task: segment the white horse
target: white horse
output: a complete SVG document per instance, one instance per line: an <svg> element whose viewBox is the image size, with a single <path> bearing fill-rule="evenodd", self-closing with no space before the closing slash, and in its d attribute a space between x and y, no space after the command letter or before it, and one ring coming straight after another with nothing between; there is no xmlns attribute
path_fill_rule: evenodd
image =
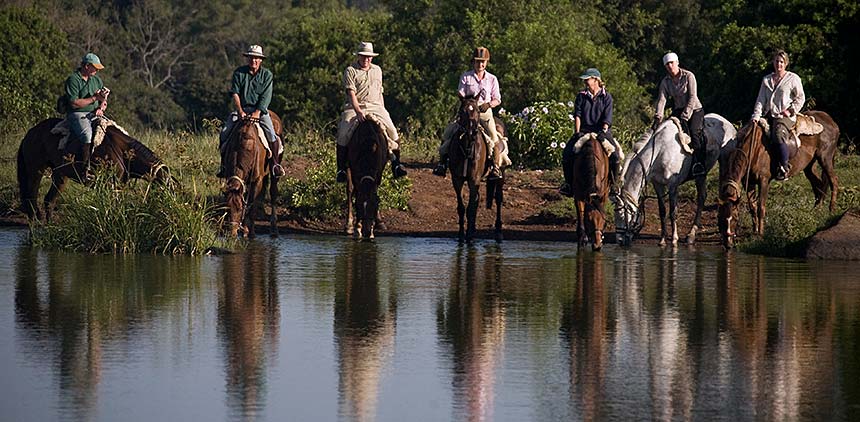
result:
<svg viewBox="0 0 860 422"><path fill-rule="evenodd" d="M669 213L672 229L672 246L676 245L679 239L676 220L678 187L688 180L696 180L697 204L694 222L687 236L687 242L691 244L695 242L697 231L701 229L700 217L707 195L706 176L719 158L721 175L724 170L723 162L727 159L728 153L734 149L736 130L731 123L718 114L710 113L704 117L704 133L707 149L705 174L694 179L689 175L693 162L692 154L685 151L678 138L679 130L677 126L671 119L667 119L653 133L650 129L634 144L633 151L625 161L622 175L623 185L615 210L616 235L622 245L629 245L633 237L642 227L644 219L644 197L640 200L645 184L650 181L653 185L658 197L658 205L661 222L661 236L660 245L666 245L668 235L664 199L667 188L669 195Z"/></svg>

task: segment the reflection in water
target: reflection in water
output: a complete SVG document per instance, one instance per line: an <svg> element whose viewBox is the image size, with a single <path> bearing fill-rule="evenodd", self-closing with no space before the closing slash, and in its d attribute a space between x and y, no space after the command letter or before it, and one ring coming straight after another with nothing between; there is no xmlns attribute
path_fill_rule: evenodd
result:
<svg viewBox="0 0 860 422"><path fill-rule="evenodd" d="M98 393L103 371L103 350L109 345L116 347L128 341L128 337L149 325L152 311L165 307L170 301L199 286L199 260L186 258L177 258L92 256L39 251L26 247L19 247L15 259L15 314L19 332L29 341L23 342L28 359L41 364L48 363L54 366L59 389L59 411L62 416L80 420L91 418L98 403ZM172 265L152 266L152 259L170 260Z"/></svg>
<svg viewBox="0 0 860 422"><path fill-rule="evenodd" d="M392 290L386 302L381 292L377 245L371 242L350 242L346 244L345 252L336 259L336 287L334 311L334 329L339 365L339 395L340 415L359 421L377 420L377 406L383 369L389 363L394 352L396 328L396 295Z"/></svg>
<svg viewBox="0 0 860 422"><path fill-rule="evenodd" d="M440 338L451 349L450 356L454 364L452 378L455 414L465 413L465 418L470 421L493 420L496 374L504 346L505 314L500 298L502 279L502 260L494 254L481 253L475 246L460 246L456 252L447 300L437 305L437 322Z"/></svg>
<svg viewBox="0 0 860 422"><path fill-rule="evenodd" d="M218 293L218 330L225 356L225 373L228 408L237 416L248 418L256 415L266 406L265 394L267 361L274 360L277 355L278 335L280 327L280 316L276 260L277 256L275 248L266 247L251 242L247 253L223 256L222 261L221 280Z"/></svg>

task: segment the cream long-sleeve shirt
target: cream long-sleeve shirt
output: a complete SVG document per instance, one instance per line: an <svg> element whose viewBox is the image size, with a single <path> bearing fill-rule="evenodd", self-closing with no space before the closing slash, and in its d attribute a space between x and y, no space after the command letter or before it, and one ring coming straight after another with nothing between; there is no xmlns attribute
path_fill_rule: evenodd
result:
<svg viewBox="0 0 860 422"><path fill-rule="evenodd" d="M757 97L752 116L753 121L759 119L762 115L774 117L779 117L784 110L788 110L790 119L794 121L798 112L800 111L805 103L805 95L800 77L793 72L787 71L785 75L775 87L774 80L775 74L772 73L764 77Z"/></svg>

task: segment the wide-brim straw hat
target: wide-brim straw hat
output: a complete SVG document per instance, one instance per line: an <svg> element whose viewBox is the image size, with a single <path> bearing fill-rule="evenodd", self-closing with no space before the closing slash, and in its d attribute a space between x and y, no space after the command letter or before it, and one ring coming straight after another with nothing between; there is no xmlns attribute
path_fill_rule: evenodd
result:
<svg viewBox="0 0 860 422"><path fill-rule="evenodd" d="M246 53L242 54L247 57L258 57L263 58L267 57L263 54L263 50L261 46L257 45L251 45Z"/></svg>
<svg viewBox="0 0 860 422"><path fill-rule="evenodd" d="M374 52L373 44L369 42L360 42L354 55L359 55L373 57L380 55Z"/></svg>

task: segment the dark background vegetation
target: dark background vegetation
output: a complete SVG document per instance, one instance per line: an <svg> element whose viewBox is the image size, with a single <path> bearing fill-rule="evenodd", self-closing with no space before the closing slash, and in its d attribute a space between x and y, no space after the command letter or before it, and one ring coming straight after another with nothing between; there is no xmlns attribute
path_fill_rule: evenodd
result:
<svg viewBox="0 0 860 422"><path fill-rule="evenodd" d="M251 44L261 44L276 78L272 108L284 115L288 125L332 132L343 100L340 79L358 40L372 41L380 55L375 60L384 70L386 101L395 121L408 136L438 137L456 102L454 95L459 74L469 68L470 50L477 45L487 46L492 54L489 69L500 77L504 108L514 113L537 101L571 101L581 84L577 77L587 67L599 67L616 101L617 124L630 126L646 123L656 85L664 73L660 58L667 50L678 52L682 66L696 72L706 112L717 112L736 122L748 119L762 76L770 71L769 58L773 48L785 48L792 58L789 69L801 75L810 104L833 115L842 130L842 150L855 151L860 123L858 29L860 5L856 0L610 0L605 2L542 0L487 0L471 5L449 0L283 1L270 0L174 1L4 1L0 9L0 114L4 129L20 129L52 113L62 82L88 50L98 54L107 68L99 74L112 90L110 113L127 126L160 129L200 129L204 118L223 117L228 110L226 91L233 68L244 63L241 53Z"/></svg>

